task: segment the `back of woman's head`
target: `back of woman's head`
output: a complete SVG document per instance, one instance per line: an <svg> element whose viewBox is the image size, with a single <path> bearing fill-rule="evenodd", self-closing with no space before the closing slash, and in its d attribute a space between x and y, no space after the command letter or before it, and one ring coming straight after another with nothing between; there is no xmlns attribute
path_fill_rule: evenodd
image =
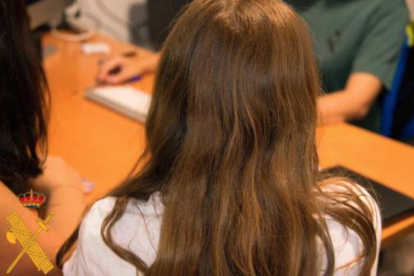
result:
<svg viewBox="0 0 414 276"><path fill-rule="evenodd" d="M311 214L318 212L314 198L309 194L316 185L317 159L315 144L316 98L319 92L318 76L306 24L286 5L276 0L196 0L180 16L165 43L159 66L152 105L146 126L150 159L144 175L153 176L149 183L158 184L166 202L158 258L148 274L160 275L172 270L174 275L310 275L316 270L315 259L315 236L318 226Z"/></svg>
<svg viewBox="0 0 414 276"><path fill-rule="evenodd" d="M164 46L157 73L153 99L146 125L147 137L147 149L142 158L143 166L138 174L111 193L118 198L113 212L105 219L102 229L103 240L117 254L146 275L209 275L282 276L317 275L322 271L318 261L317 236L321 240L327 256L326 275L332 275L334 270L334 254L327 228L322 219L323 211L317 195L317 154L315 145L316 99L319 92L319 81L306 24L283 2L276 0L195 0L183 12L176 22ZM111 228L122 215L130 198L147 199L153 192L161 192L165 206L156 260L150 267L131 252L117 245L111 234ZM368 258L362 276L372 264L372 258Z"/></svg>
<svg viewBox="0 0 414 276"><path fill-rule="evenodd" d="M169 162L176 162L170 157L177 156L182 160L186 159L195 170L206 170L205 162L214 162L217 166L215 170L229 172L230 166L235 175L240 175L249 160L258 172L276 165L283 171L283 166L300 168L301 172L314 174L316 164L314 143L314 134L316 122L316 97L319 92L318 77L312 53L311 43L305 23L286 5L278 1L220 0L216 1L195 1L179 18L165 44L156 81L154 99L147 125L148 145L152 155L165 155L167 149ZM276 155L283 156L283 162L274 165L268 162L277 160Z"/></svg>
<svg viewBox="0 0 414 276"><path fill-rule="evenodd" d="M0 7L0 136L0 180L16 193L26 191L29 180L41 173L41 165L36 152L39 146L45 149L46 135L46 126L45 117L46 113L43 108L45 103L44 96L45 82L40 63L31 41L25 4L23 0L0 0Z"/></svg>

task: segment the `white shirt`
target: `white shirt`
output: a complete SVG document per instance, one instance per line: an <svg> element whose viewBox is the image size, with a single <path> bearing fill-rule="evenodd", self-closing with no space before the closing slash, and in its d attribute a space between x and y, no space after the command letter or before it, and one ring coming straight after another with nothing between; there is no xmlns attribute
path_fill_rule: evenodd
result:
<svg viewBox="0 0 414 276"><path fill-rule="evenodd" d="M64 276L90 276L94 275L105 276L136 276L136 268L120 258L108 247L104 244L101 234L101 226L104 219L113 208L116 198L108 197L95 203L84 219L80 228L78 244L76 250L63 267ZM121 246L130 250L142 259L149 266L154 262L157 250L163 211L164 207L158 194L153 194L148 202L140 202L136 200L130 200L123 216L113 227L112 234L115 242ZM335 267L339 268L351 262L358 256L362 249L362 242L357 234L352 230L345 227L333 219L327 216L326 221L335 252ZM376 230L377 240L377 261L381 237L381 219L378 207L372 198L363 188L356 189L363 200L370 207L374 214L373 223ZM336 270L335 276L353 276L359 274L359 264L354 264L345 269ZM377 263L372 270L371 276L376 275ZM325 267L326 260L322 258L323 267Z"/></svg>

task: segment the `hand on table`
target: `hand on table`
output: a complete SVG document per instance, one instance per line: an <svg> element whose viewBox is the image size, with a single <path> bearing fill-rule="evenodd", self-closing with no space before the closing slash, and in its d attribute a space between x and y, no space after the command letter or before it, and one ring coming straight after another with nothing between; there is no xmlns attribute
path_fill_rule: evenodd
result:
<svg viewBox="0 0 414 276"><path fill-rule="evenodd" d="M121 56L115 57L107 61L102 65L98 74L98 81L109 84L119 84L135 77L148 73L154 72L159 59L160 55L159 53L155 53L151 54L147 54L144 56L139 56L139 58L134 58Z"/></svg>
<svg viewBox="0 0 414 276"><path fill-rule="evenodd" d="M65 186L69 186L83 191L83 184L79 173L73 168L66 163L62 158L53 156L48 156L44 165L44 169L43 174L38 177L34 180L34 187L38 189L50 191L58 187Z"/></svg>

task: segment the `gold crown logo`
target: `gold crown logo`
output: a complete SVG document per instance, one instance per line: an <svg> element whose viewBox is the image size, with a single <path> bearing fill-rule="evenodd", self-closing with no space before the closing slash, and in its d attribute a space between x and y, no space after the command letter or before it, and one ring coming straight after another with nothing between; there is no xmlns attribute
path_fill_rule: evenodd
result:
<svg viewBox="0 0 414 276"><path fill-rule="evenodd" d="M30 190L30 192L18 195L18 197L20 202L24 207L33 209L38 208L46 201L46 199L45 195L35 192L32 191L34 190Z"/></svg>

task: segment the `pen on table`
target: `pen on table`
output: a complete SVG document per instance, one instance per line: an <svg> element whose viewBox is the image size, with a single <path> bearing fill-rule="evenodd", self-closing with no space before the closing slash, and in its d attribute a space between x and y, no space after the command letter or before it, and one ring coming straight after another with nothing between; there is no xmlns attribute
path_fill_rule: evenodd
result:
<svg viewBox="0 0 414 276"><path fill-rule="evenodd" d="M141 75L136 75L138 76L135 76L127 80L126 82L134 82L139 81L143 78L142 77Z"/></svg>

